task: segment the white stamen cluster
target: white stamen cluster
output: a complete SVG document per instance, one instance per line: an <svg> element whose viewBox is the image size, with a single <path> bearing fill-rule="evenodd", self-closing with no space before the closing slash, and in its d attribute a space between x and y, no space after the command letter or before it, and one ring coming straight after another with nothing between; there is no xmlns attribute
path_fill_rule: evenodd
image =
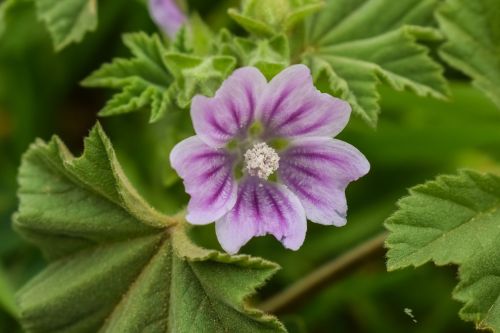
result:
<svg viewBox="0 0 500 333"><path fill-rule="evenodd" d="M252 148L247 150L244 155L245 161L245 166L248 172L252 176L258 176L259 178L266 179L279 168L279 156L274 149L270 147L265 143L257 143Z"/></svg>

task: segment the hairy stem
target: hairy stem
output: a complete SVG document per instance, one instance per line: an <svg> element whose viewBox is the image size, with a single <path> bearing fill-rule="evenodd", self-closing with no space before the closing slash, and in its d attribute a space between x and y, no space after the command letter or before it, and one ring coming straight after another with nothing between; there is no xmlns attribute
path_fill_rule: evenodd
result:
<svg viewBox="0 0 500 333"><path fill-rule="evenodd" d="M322 266L305 277L296 282L283 291L265 301L259 306L263 311L273 313L282 313L290 310L298 304L305 298L316 292L349 271L355 268L367 258L383 249L384 242L387 236L387 232L383 232L366 241Z"/></svg>

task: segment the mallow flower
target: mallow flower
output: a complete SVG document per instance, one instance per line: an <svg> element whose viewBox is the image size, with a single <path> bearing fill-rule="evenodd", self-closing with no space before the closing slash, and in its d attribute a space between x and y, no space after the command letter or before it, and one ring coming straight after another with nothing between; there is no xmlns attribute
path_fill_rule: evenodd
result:
<svg viewBox="0 0 500 333"><path fill-rule="evenodd" d="M149 7L150 13L153 19L158 26L171 38L175 37L175 36L178 31L187 20L186 16L183 12L179 7L175 0L149 0Z"/></svg>
<svg viewBox="0 0 500 333"><path fill-rule="evenodd" d="M217 237L223 249L229 253L235 253L253 237L271 234L287 248L297 250L304 242L307 226L307 219L318 224L341 226L346 224L347 205L345 195L346 185L369 172L369 163L362 153L350 144L333 138L346 126L350 116L351 109L348 103L315 89L309 68L303 65L294 65L284 70L268 82L256 67L244 67L236 70L224 82L213 98L198 95L192 100L191 115L196 135L188 138L176 145L170 155L171 164L184 181L186 192L191 196L187 209L187 221L198 226L215 222Z"/></svg>

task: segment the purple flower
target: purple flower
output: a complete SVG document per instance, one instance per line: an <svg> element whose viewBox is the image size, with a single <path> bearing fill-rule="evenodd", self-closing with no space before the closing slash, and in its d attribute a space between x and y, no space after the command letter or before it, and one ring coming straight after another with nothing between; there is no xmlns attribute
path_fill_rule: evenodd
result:
<svg viewBox="0 0 500 333"><path fill-rule="evenodd" d="M187 221L193 224L203 225L215 221L217 237L222 247L229 253L235 253L253 237L273 234L286 248L297 250L304 242L308 219L319 224L341 226L345 225L347 208L345 193L346 185L369 172L369 162L355 147L334 138L347 124L351 110L348 103L318 91L314 86L309 69L303 65L294 65L281 72L268 83L259 70L253 67L246 67L236 70L222 85L213 98L197 95L192 102L191 113L196 135L186 139L175 146L170 157L172 166L184 180L186 191L191 197L188 206Z"/></svg>
<svg viewBox="0 0 500 333"><path fill-rule="evenodd" d="M158 26L160 26L167 35L171 38L175 37L175 36L178 31L186 21L186 17L185 15L178 6L175 0L149 0L149 7L151 15Z"/></svg>

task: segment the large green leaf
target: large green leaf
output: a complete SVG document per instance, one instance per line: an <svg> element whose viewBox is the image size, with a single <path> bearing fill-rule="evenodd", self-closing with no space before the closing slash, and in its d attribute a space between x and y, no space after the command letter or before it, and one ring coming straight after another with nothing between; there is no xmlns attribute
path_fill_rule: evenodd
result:
<svg viewBox="0 0 500 333"><path fill-rule="evenodd" d="M472 77L473 83L493 100L500 109L500 2L496 0L478 0L474 1L456 0L447 0L440 9L437 16L440 26L448 41L443 46L440 53L444 60L457 69Z"/></svg>
<svg viewBox="0 0 500 333"><path fill-rule="evenodd" d="M456 176L441 176L436 180L410 189L410 196L403 199L398 203L399 209L393 216L386 221L386 227L391 231L386 243L388 250L388 269L393 270L409 266L419 266L431 260L438 265L455 264L460 265L459 276L461 281L454 292L454 297L466 303L461 312L461 316L464 320L475 321L478 328L488 328L500 331L500 252L498 247L500 240L500 177L492 174L482 174L471 171L464 171Z"/></svg>
<svg viewBox="0 0 500 333"><path fill-rule="evenodd" d="M421 1L407 0L396 1L388 0L329 0L325 9L307 21L304 45L301 46L301 60L311 67L318 84L323 90L347 100L351 105L354 111L372 126L376 126L379 110L377 86L381 80L397 90L409 89L419 95L444 99L447 94L446 82L442 75L442 69L429 55L426 47L418 43L419 40L430 41L439 39L439 33L432 29L433 21L432 15L438 0L425 0Z"/></svg>
<svg viewBox="0 0 500 333"><path fill-rule="evenodd" d="M44 21L47 26L54 43L56 50L60 50L72 43L81 41L86 33L97 29L97 0L36 0L38 15L40 19Z"/></svg>
<svg viewBox="0 0 500 333"><path fill-rule="evenodd" d="M75 158L56 136L48 144L40 140L33 144L23 158L19 176L19 191L20 207L14 221L15 229L28 240L39 246L50 260L49 266L19 291L18 298L22 324L28 332L282 332L284 328L276 319L246 305L243 300L276 271L277 265L264 260L243 255L233 256L197 247L188 239L182 217L171 217L163 215L148 205L133 188L124 175L109 141L98 124L86 140L83 156Z"/></svg>
<svg viewBox="0 0 500 333"><path fill-rule="evenodd" d="M150 121L154 122L161 118L173 105L173 97L175 93L175 88L172 75L165 65L164 60L166 49L157 35L148 36L143 33L124 34L124 42L134 56L130 59L117 58L111 63L105 64L84 80L82 84L88 87L101 87L121 89L120 93L115 94L98 115L105 116L117 115L140 110L147 107L151 109Z"/></svg>

